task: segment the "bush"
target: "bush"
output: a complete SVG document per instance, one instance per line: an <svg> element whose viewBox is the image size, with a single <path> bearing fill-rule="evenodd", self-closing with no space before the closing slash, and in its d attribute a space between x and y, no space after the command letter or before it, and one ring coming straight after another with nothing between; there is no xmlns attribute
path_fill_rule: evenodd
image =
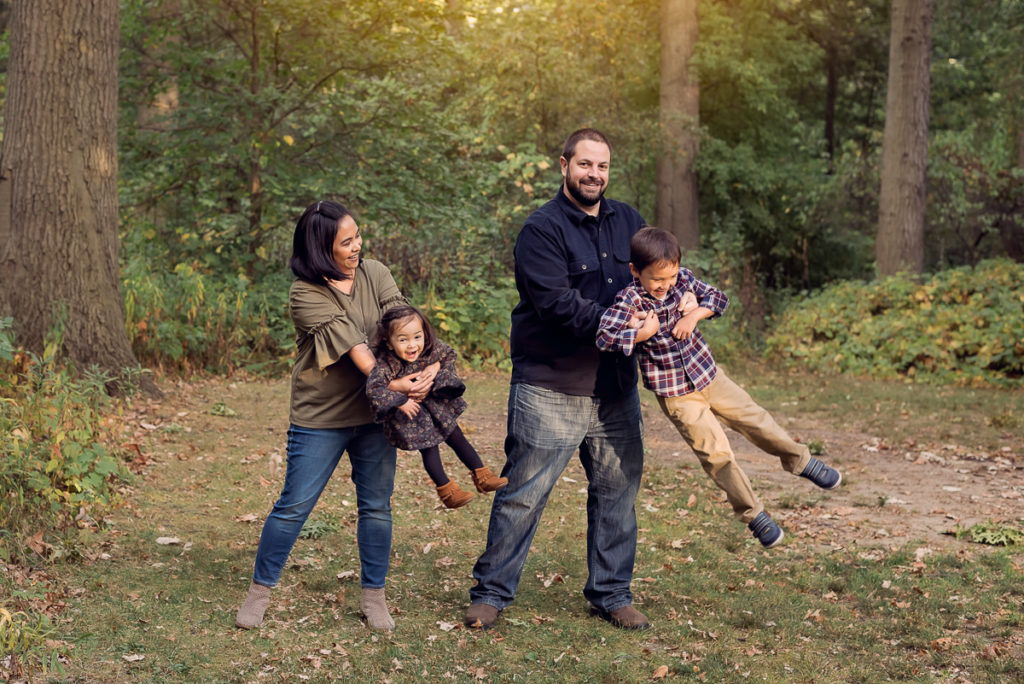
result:
<svg viewBox="0 0 1024 684"><path fill-rule="evenodd" d="M884 378L900 377L938 383L1019 386L1024 370L1024 266L1005 260L990 260L976 266L945 270L922 283L903 277L892 277L873 283L842 282L793 302L781 317L767 343L766 356L820 371L828 370Z"/></svg>
<svg viewBox="0 0 1024 684"><path fill-rule="evenodd" d="M49 544L42 537L95 525L102 509L118 503L117 486L127 474L123 459L106 445L114 440L115 422L104 415L113 410L115 400L108 397L104 387L109 378L94 370L75 378L72 370L55 367L51 359L41 360L33 355L14 349L10 342L10 318L0 322L0 441L6 450L0 462L0 529L11 543L0 548L4 561L12 561L31 550L49 559L68 553L68 542ZM31 534L23 549L20 542Z"/></svg>

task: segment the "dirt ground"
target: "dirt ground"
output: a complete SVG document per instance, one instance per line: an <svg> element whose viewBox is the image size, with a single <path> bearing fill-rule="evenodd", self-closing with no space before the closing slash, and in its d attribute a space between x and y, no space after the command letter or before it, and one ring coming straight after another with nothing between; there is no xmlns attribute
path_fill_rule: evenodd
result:
<svg viewBox="0 0 1024 684"><path fill-rule="evenodd" d="M783 470L777 459L759 450L738 434L727 430L736 455L767 509L789 535L821 551L837 549L892 549L916 542L924 552L955 549L970 544L951 534L959 526L965 529L978 522L1024 520L1024 439L1011 439L996 453L976 453L954 444L889 445L874 435L835 429L801 413L776 411L772 414L795 437L803 442L822 441L826 449L823 459L842 470L844 483L837 490L825 492ZM174 414L184 408L203 415L210 404L217 400L244 407L242 414L256 413L266 426L268 417L281 428L270 431L282 435L287 413L287 379L271 383L215 380L187 385L150 408L146 419L158 423L175 421ZM461 422L488 463L498 468L503 461L502 444L506 427L507 380L473 376L474 395ZM691 469L698 478L705 478L695 457L660 411L651 394L643 396L648 461ZM277 436L270 436L279 459L284 445ZM729 514L723 495L721 502L723 517Z"/></svg>

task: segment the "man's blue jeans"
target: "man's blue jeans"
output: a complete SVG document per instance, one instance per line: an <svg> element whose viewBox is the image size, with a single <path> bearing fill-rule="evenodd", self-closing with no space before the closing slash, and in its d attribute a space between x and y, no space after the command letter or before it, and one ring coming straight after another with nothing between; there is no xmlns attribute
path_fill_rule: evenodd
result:
<svg viewBox="0 0 1024 684"><path fill-rule="evenodd" d="M580 397L526 384L512 384L508 408L508 432L505 444L507 459L501 475L509 479L508 485L496 491L492 506L486 548L472 571L478 583L469 591L472 603L486 603L501 609L512 602L539 520L553 487L577 448L589 481L587 508L587 559L589 574L584 590L585 597L596 607L610 611L633 603L630 588L636 549L637 526L634 505L641 479L643 464L643 426L638 394L635 388L616 398Z"/></svg>
<svg viewBox="0 0 1024 684"><path fill-rule="evenodd" d="M392 534L391 503L396 466L396 451L386 440L379 425L370 424L350 428L328 429L314 429L291 425L288 432L287 467L283 489L264 525L257 552L253 580L257 584L272 587L276 585L284 565L302 527L335 469L343 453L347 450L352 466L352 479L355 484L358 514L357 523L357 539L361 564L361 583L363 587L380 588L384 586L389 563Z"/></svg>

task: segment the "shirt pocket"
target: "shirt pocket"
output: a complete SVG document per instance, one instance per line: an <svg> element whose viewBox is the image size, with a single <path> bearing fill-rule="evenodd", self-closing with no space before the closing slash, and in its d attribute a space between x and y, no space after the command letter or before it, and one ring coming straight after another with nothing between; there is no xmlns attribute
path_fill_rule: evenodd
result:
<svg viewBox="0 0 1024 684"><path fill-rule="evenodd" d="M570 278L575 278L585 276L589 274L600 274L600 263L596 253L589 253L587 254L574 254L568 263L568 274Z"/></svg>

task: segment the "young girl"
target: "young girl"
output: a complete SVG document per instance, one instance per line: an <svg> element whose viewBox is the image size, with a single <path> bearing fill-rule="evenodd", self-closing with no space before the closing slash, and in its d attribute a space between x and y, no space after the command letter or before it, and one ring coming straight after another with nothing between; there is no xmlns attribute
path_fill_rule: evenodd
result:
<svg viewBox="0 0 1024 684"><path fill-rule="evenodd" d="M382 423L386 438L393 446L405 450L417 450L421 452L425 469L437 488L438 495L446 507L455 508L465 505L473 496L448 478L441 463L438 446L442 441L452 448L461 462L469 469L476 488L481 493L493 491L507 485L507 479L496 477L483 463L477 452L466 439L456 422L467 406L462 396L466 388L455 369L456 351L437 339L432 327L420 311L410 306L398 306L387 311L379 321L377 341L375 348L376 365L367 378L366 392L377 421ZM387 389L392 380L419 372L435 364L440 365L428 396L417 401L402 393Z"/></svg>

